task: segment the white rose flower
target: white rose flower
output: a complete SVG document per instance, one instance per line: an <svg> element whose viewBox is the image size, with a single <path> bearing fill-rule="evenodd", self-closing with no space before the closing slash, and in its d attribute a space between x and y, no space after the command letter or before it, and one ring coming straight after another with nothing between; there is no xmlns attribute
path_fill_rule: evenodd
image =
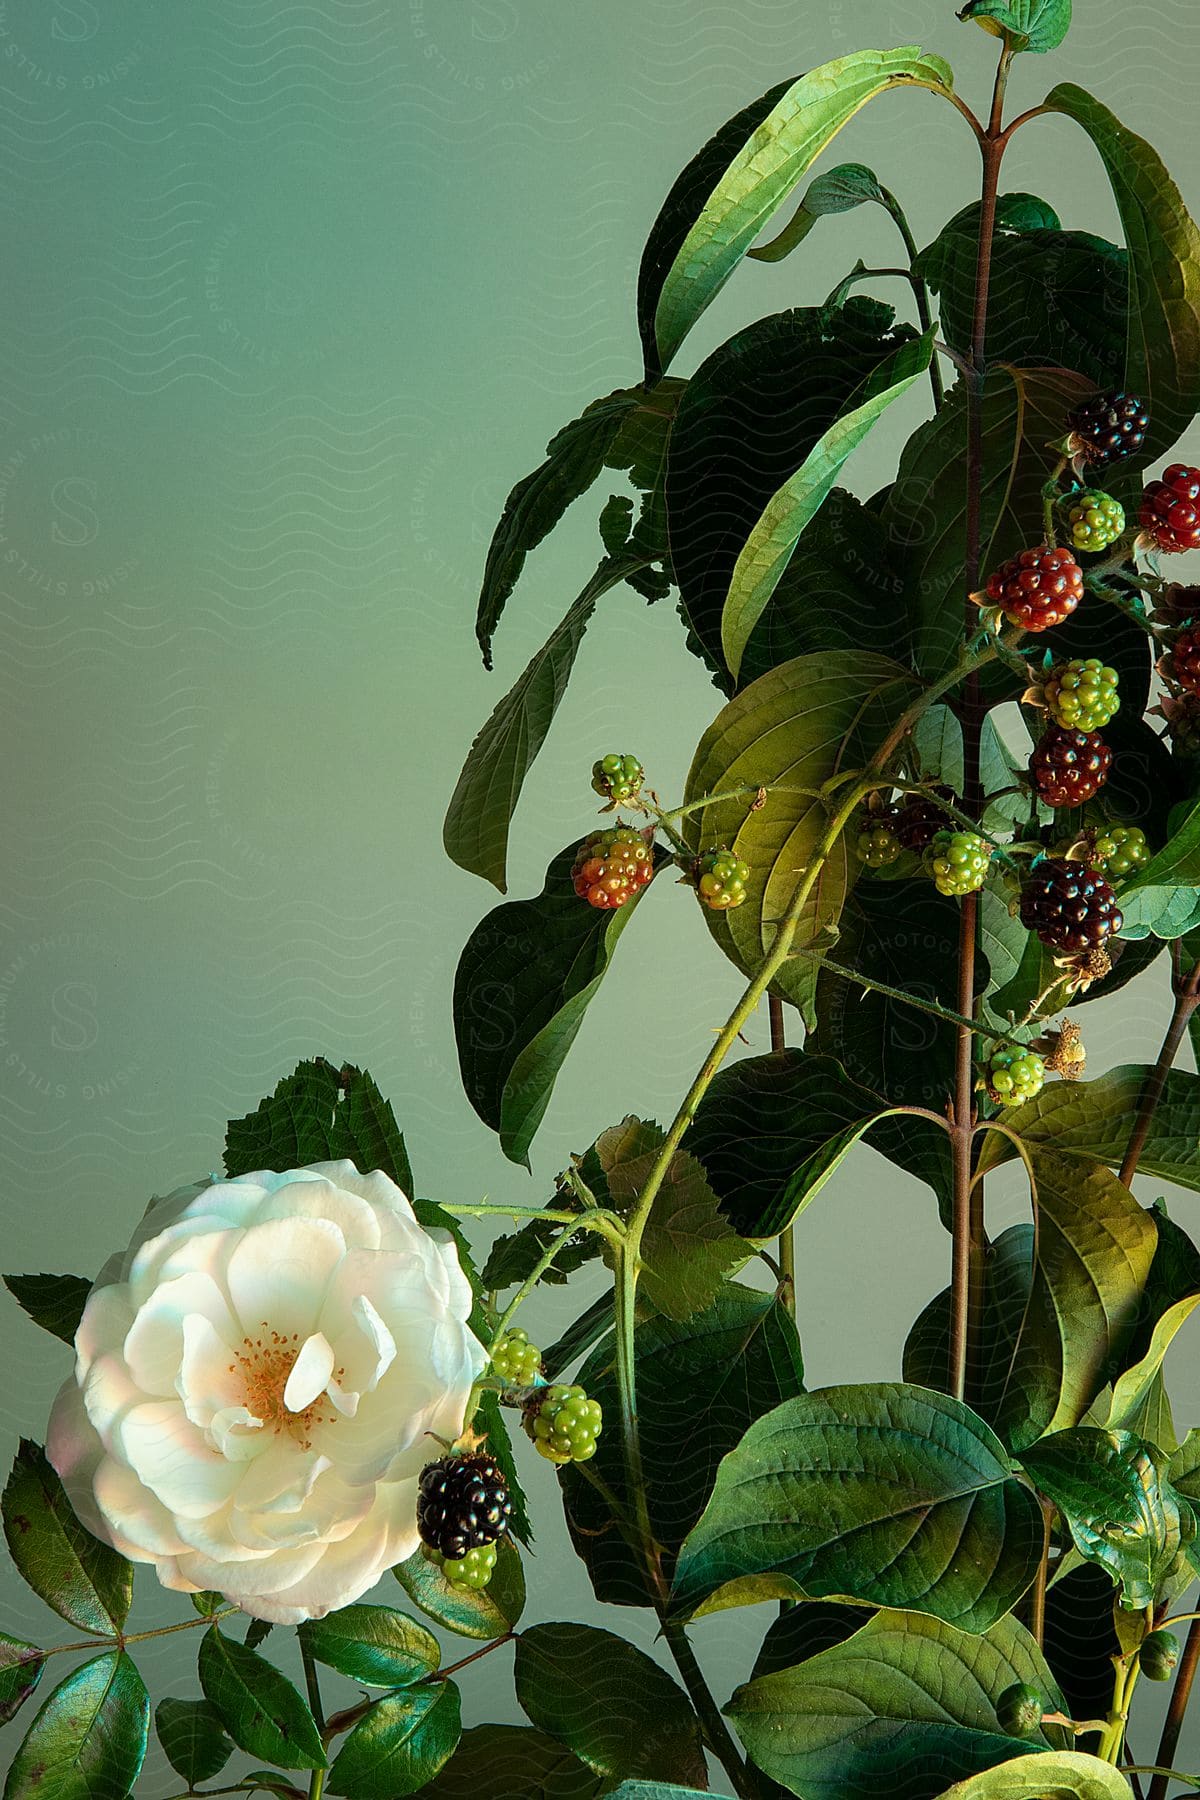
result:
<svg viewBox="0 0 1200 1800"><path fill-rule="evenodd" d="M187 1593L213 1588L257 1618L291 1625L352 1603L417 1548L416 1505L418 1471L440 1452L429 1434L457 1436L472 1382L486 1365L486 1352L466 1324L473 1299L449 1233L421 1228L400 1189L381 1171L364 1176L345 1160L282 1173L261 1172L182 1191L152 1205L126 1254L110 1259L88 1299L75 1341L77 1367L53 1405L46 1450L84 1524L130 1559L153 1563L164 1586Z"/></svg>

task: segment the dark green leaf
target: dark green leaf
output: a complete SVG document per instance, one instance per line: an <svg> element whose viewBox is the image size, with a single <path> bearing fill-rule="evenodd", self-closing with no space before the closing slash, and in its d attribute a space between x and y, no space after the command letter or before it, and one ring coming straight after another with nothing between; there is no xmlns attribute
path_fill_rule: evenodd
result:
<svg viewBox="0 0 1200 1800"><path fill-rule="evenodd" d="M382 1169L409 1197L414 1193L413 1178L403 1138L392 1110L370 1075L350 1065L339 1068L322 1058L300 1063L253 1112L229 1125L224 1159L226 1174L231 1177L264 1169L284 1171L330 1160L350 1160L362 1174Z"/></svg>
<svg viewBox="0 0 1200 1800"><path fill-rule="evenodd" d="M557 1380L578 1358L587 1354L598 1342L612 1331L614 1307L612 1292L608 1291L594 1302L573 1322L554 1344L543 1351L543 1368L548 1380Z"/></svg>
<svg viewBox="0 0 1200 1800"><path fill-rule="evenodd" d="M1043 1800L1052 1795L1055 1800L1132 1800L1133 1790L1122 1774L1110 1764L1078 1751L1058 1751L1019 1756L1008 1763L995 1766L945 1791L940 1800Z"/></svg>
<svg viewBox="0 0 1200 1800"><path fill-rule="evenodd" d="M67 1344L72 1344L92 1285L87 1279L71 1275L6 1275L3 1282L34 1322Z"/></svg>
<svg viewBox="0 0 1200 1800"><path fill-rule="evenodd" d="M778 1297L728 1282L707 1309L681 1324L662 1316L643 1320L634 1330L640 1436L646 1471L646 1499L656 1540L664 1549L668 1569L711 1492L719 1463L758 1416L803 1390L803 1365L795 1325ZM587 1480L587 1472L568 1466L559 1471L567 1523L599 1599L606 1604L647 1605L652 1601L642 1571L613 1522L606 1503ZM604 1345L587 1361L578 1378L589 1394L601 1403L607 1424L589 1468L621 1497L627 1489L619 1425L620 1411L611 1344Z"/></svg>
<svg viewBox="0 0 1200 1800"><path fill-rule="evenodd" d="M407 1687L438 1669L441 1651L431 1633L398 1611L386 1606L355 1604L298 1627L301 1642L318 1661L367 1686Z"/></svg>
<svg viewBox="0 0 1200 1800"><path fill-rule="evenodd" d="M510 1531L519 1542L528 1546L533 1538L527 1500L514 1457L508 1428L498 1395L494 1390L485 1390L480 1397L476 1421L478 1429L486 1436L488 1449L498 1464L508 1487L512 1508Z"/></svg>
<svg viewBox="0 0 1200 1800"><path fill-rule="evenodd" d="M114 1651L95 1657L74 1670L43 1703L9 1769L4 1791L5 1800L91 1800L130 1793L141 1769L147 1747L151 1704L138 1670L127 1653Z"/></svg>
<svg viewBox="0 0 1200 1800"><path fill-rule="evenodd" d="M611 1790L611 1800L703 1800L707 1791L682 1787L676 1784L631 1780L620 1784L616 1789Z"/></svg>
<svg viewBox="0 0 1200 1800"><path fill-rule="evenodd" d="M0 1504L5 1536L17 1570L32 1589L61 1616L89 1632L103 1636L118 1633L126 1621L132 1596L133 1569L129 1562L109 1546L98 1541L80 1524L58 1477L39 1445L22 1440Z"/></svg>
<svg viewBox="0 0 1200 1800"><path fill-rule="evenodd" d="M968 0L958 15L961 20L972 19L994 35L1004 35L1014 50L1042 53L1052 50L1063 41L1070 27L1072 14L1072 0Z"/></svg>
<svg viewBox="0 0 1200 1800"><path fill-rule="evenodd" d="M538 1624L521 1633L516 1650L515 1675L517 1699L533 1724L564 1743L597 1774L608 1777L636 1776L704 1782L706 1776L698 1721L685 1694L664 1670L638 1649L609 1632L578 1624Z"/></svg>
<svg viewBox="0 0 1200 1800"><path fill-rule="evenodd" d="M520 1554L510 1540L500 1540L496 1568L487 1589L470 1590L451 1584L437 1566L428 1560L420 1549L392 1571L414 1604L439 1625L462 1636L489 1640L507 1633L521 1616L525 1602L525 1580Z"/></svg>
<svg viewBox="0 0 1200 1800"><path fill-rule="evenodd" d="M782 260L803 241L819 217L848 211L870 201L887 207L888 199L873 171L861 164L848 163L834 167L816 178L808 187L791 219L777 237L768 243L749 249L748 256L754 259L772 262Z"/></svg>
<svg viewBox="0 0 1200 1800"><path fill-rule="evenodd" d="M1114 1626L1115 1587L1109 1574L1096 1564L1081 1562L1050 1584L1046 1599L1044 1653L1065 1696L1067 1715L1078 1720L1105 1717L1111 1705L1113 1686L1113 1657L1121 1653Z"/></svg>
<svg viewBox="0 0 1200 1800"><path fill-rule="evenodd" d="M791 1668L824 1650L843 1643L863 1626L870 1614L869 1609L847 1604L831 1602L799 1602L781 1608L780 1615L768 1628L751 1672L751 1679Z"/></svg>
<svg viewBox="0 0 1200 1800"><path fill-rule="evenodd" d="M487 1292L501 1292L529 1278L548 1246L565 1234L574 1240L559 1250L554 1261L539 1279L543 1285L564 1285L570 1275L600 1254L601 1241L597 1234L585 1231L571 1232L571 1228L548 1221L534 1220L513 1234L500 1236L493 1243L481 1275L481 1283Z"/></svg>
<svg viewBox="0 0 1200 1800"><path fill-rule="evenodd" d="M44 1663L43 1653L38 1647L0 1633L0 1725L8 1723L37 1686L42 1674Z"/></svg>
<svg viewBox="0 0 1200 1800"><path fill-rule="evenodd" d="M424 1790L430 1800L532 1800L592 1800L603 1791L603 1781L554 1738L528 1727L487 1723L464 1732L456 1753Z"/></svg>
<svg viewBox="0 0 1200 1800"><path fill-rule="evenodd" d="M683 339L732 274L765 225L783 204L842 126L874 96L898 84L918 85L944 92L953 85L947 63L914 47L882 51L862 51L826 64L794 81L775 99L770 111L753 119L741 146L724 142L735 153L704 196L694 176L682 195L678 181L647 247L639 283L639 309L649 368L667 367ZM678 229L690 210L693 221L679 242Z"/></svg>
<svg viewBox="0 0 1200 1800"><path fill-rule="evenodd" d="M616 911L604 912L588 906L576 896L570 875L578 846L572 844L551 862L541 895L534 900L509 902L489 912L471 934L459 960L454 989L454 1018L462 1078L468 1098L483 1121L499 1133L502 1149L510 1160L528 1165L528 1148L544 1114L559 1071L626 926L646 889Z"/></svg>
<svg viewBox="0 0 1200 1800"><path fill-rule="evenodd" d="M157 1735L168 1760L179 1775L192 1787L216 1775L224 1766L233 1751L233 1744L225 1732L219 1715L207 1701L166 1698L157 1705L154 1716Z"/></svg>
<svg viewBox="0 0 1200 1800"><path fill-rule="evenodd" d="M985 1255L982 1303L975 1339L976 1358L968 1372L974 1405L983 1418L994 1421L1003 1396L1014 1351L1027 1310L1032 1283L1035 1235L1032 1224L1008 1227L989 1244ZM913 1324L905 1346L903 1369L905 1381L947 1392L953 1391L950 1376L950 1292L946 1288L932 1300Z"/></svg>
<svg viewBox="0 0 1200 1800"><path fill-rule="evenodd" d="M712 1497L680 1553L672 1600L679 1613L744 1603L748 1579L755 1599L772 1591L782 1598L848 1597L868 1604L917 1607L949 1623L982 1632L1011 1608L1033 1579L1042 1547L1042 1521L1034 1496L1016 1481L1001 1445L987 1425L959 1401L899 1382L831 1388L789 1400L756 1422L721 1465Z"/></svg>
<svg viewBox="0 0 1200 1800"><path fill-rule="evenodd" d="M352 1800L390 1800L422 1790L453 1754L461 1734L460 1692L452 1681L382 1697L353 1728L338 1753L327 1779L331 1794L350 1796Z"/></svg>
<svg viewBox="0 0 1200 1800"><path fill-rule="evenodd" d="M207 1617L219 1610L227 1604L223 1595L215 1590L202 1590L188 1596L196 1613L202 1617Z"/></svg>
<svg viewBox="0 0 1200 1800"><path fill-rule="evenodd" d="M198 1656L199 1677L204 1696L216 1710L231 1738L241 1749L287 1769L323 1768L326 1760L312 1713L293 1685L262 1656L225 1636L215 1624L203 1637Z"/></svg>
<svg viewBox="0 0 1200 1800"><path fill-rule="evenodd" d="M257 1648L270 1634L274 1628L271 1622L261 1619L253 1618L248 1623L243 1640L244 1644L251 1649Z"/></svg>
<svg viewBox="0 0 1200 1800"><path fill-rule="evenodd" d="M1049 1084L1036 1099L1011 1112L1006 1120L1026 1143L1051 1146L1058 1155L1120 1166L1128 1144L1130 1130L1149 1069L1141 1065L1118 1066L1092 1081ZM1151 1123L1149 1136L1139 1162L1140 1171L1192 1189L1200 1188L1200 1076L1173 1069ZM1016 1154L1010 1141L994 1133L987 1137L982 1155L985 1166L994 1166Z"/></svg>
<svg viewBox="0 0 1200 1800"><path fill-rule="evenodd" d="M1061 1698L1031 1635L1011 1617L1000 1620L985 1636L970 1635L924 1615L881 1612L852 1637L793 1668L755 1680L737 1690L726 1710L756 1765L806 1800L845 1800L849 1794L886 1794L889 1800L933 1800L954 1779L1059 1742L1062 1735L1051 1727L1022 1742L1002 1733L994 1701L1014 1681L1028 1682L1040 1689L1052 1710Z"/></svg>

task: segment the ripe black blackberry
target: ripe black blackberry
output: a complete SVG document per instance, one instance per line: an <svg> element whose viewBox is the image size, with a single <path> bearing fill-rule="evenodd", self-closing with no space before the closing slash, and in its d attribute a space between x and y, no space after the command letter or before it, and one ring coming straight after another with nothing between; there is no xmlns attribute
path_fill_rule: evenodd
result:
<svg viewBox="0 0 1200 1800"><path fill-rule="evenodd" d="M472 1550L494 1542L507 1532L513 1507L504 1476L495 1460L484 1451L467 1454L449 1454L426 1466L420 1475L417 1505L418 1532L423 1542L449 1560L460 1561Z"/></svg>
<svg viewBox="0 0 1200 1800"><path fill-rule="evenodd" d="M1100 949L1106 939L1119 931L1124 921L1112 887L1098 871L1068 860L1045 859L1036 864L1022 893L1020 907L1021 922L1052 949L1068 954Z"/></svg>
<svg viewBox="0 0 1200 1800"><path fill-rule="evenodd" d="M1050 807L1059 808L1083 805L1095 795L1107 780L1113 759L1112 752L1099 733L1079 731L1054 724L1045 731L1031 757L1030 774L1038 798Z"/></svg>
<svg viewBox="0 0 1200 1800"><path fill-rule="evenodd" d="M1082 461L1091 464L1103 464L1124 460L1141 450L1150 421L1149 409L1140 398L1123 392L1094 394L1068 415L1068 423L1077 442L1077 451Z"/></svg>

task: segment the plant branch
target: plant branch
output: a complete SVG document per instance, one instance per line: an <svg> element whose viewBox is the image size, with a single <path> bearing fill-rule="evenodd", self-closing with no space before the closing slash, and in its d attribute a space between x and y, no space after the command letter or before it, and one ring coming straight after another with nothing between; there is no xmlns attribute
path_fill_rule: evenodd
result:
<svg viewBox="0 0 1200 1800"><path fill-rule="evenodd" d="M794 1222L790 1222L780 1234L778 1241L779 1263L779 1277L783 1291L784 1304L794 1320L796 1316L795 1273L795 1245ZM768 1005L771 1047L773 1055L782 1055L786 1049L786 1036L783 1003L778 994L768 993Z"/></svg>
<svg viewBox="0 0 1200 1800"><path fill-rule="evenodd" d="M852 982L868 990L897 1000L917 1010L993 1042L1025 1048L1010 1032L985 1026L968 1016L930 1001L920 999L902 989L878 981L831 960L823 952L801 949L792 953L813 961L833 975ZM925 1115L948 1127L947 1121L937 1113L929 1112Z"/></svg>
<svg viewBox="0 0 1200 1800"><path fill-rule="evenodd" d="M1188 975L1174 983L1175 999L1174 1010L1156 1062L1144 1085L1134 1123L1119 1174L1120 1181L1127 1187L1131 1185L1148 1138L1155 1112L1165 1090L1167 1079L1186 1034L1190 1020L1200 1002L1200 960Z"/></svg>
<svg viewBox="0 0 1200 1800"><path fill-rule="evenodd" d="M100 1634L91 1638L48 1647L38 1653L43 1660L57 1654L93 1652L105 1644L121 1647L200 1627L205 1627L239 1613L241 1609L234 1605L213 1613L201 1615L167 1626L159 1627L136 1633L107 1636Z"/></svg>
<svg viewBox="0 0 1200 1800"><path fill-rule="evenodd" d="M694 1652L683 1628L678 1622L664 1619L662 1623L663 1636L672 1654L701 1723L704 1735L710 1749L726 1770L739 1796L748 1796L752 1792L739 1753L696 1660Z"/></svg>
<svg viewBox="0 0 1200 1800"><path fill-rule="evenodd" d="M309 1705L318 1733L324 1735L325 1722L318 1674L314 1657L306 1640L301 1636L300 1641L301 1656ZM311 1770L309 1786L309 1800L320 1800L324 1790L326 1769L322 1767Z"/></svg>
<svg viewBox="0 0 1200 1800"><path fill-rule="evenodd" d="M1195 1619L1190 1626L1176 1672L1174 1685L1158 1746L1157 1765L1160 1770L1171 1768L1179 1742L1200 1656L1200 1619ZM1155 1773L1146 1800L1165 1800L1169 1776L1162 1773Z"/></svg>

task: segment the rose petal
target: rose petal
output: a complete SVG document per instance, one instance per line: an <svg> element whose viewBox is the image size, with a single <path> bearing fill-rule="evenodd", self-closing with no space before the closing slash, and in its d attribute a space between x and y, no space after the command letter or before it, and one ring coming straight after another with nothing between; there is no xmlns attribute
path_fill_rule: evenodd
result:
<svg viewBox="0 0 1200 1800"><path fill-rule="evenodd" d="M115 1448L142 1482L178 1519L202 1518L225 1505L241 1478L241 1468L210 1450L202 1433L189 1421L178 1403L157 1401L134 1407L120 1419Z"/></svg>
<svg viewBox="0 0 1200 1800"><path fill-rule="evenodd" d="M323 1393L333 1371L335 1362L333 1349L324 1335L318 1332L309 1336L303 1344L289 1373L283 1391L283 1403L292 1413L303 1413Z"/></svg>
<svg viewBox="0 0 1200 1800"><path fill-rule="evenodd" d="M227 1285L234 1310L248 1336L255 1336L264 1323L274 1332L287 1336L297 1332L303 1340L318 1321L329 1280L345 1254L345 1241L336 1225L318 1218L282 1218L252 1226L242 1234L229 1257L226 1270Z"/></svg>

